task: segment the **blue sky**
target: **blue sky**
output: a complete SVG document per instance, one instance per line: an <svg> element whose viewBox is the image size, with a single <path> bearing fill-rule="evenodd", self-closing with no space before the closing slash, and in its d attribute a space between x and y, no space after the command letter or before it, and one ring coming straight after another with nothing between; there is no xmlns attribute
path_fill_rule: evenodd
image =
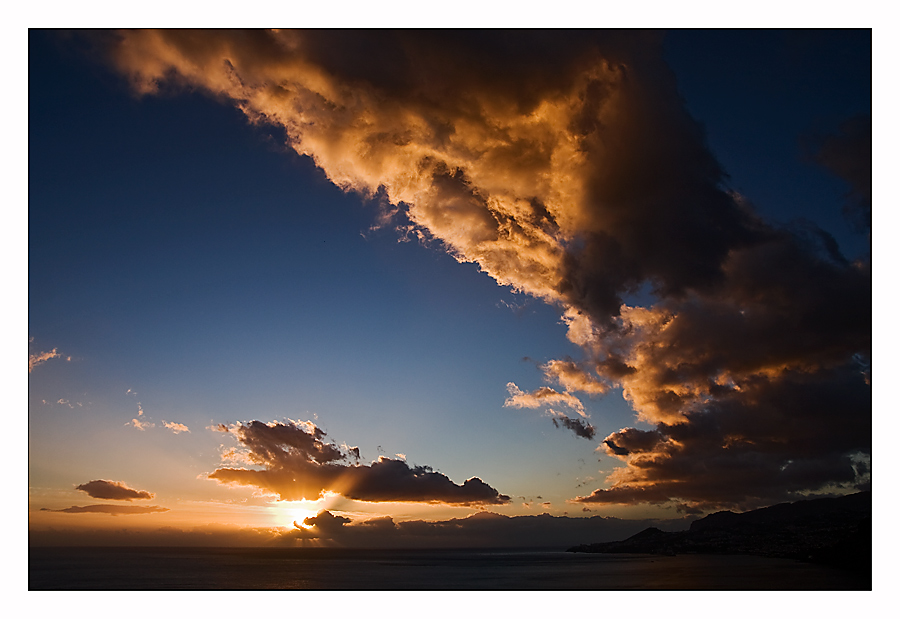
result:
<svg viewBox="0 0 900 619"><path fill-rule="evenodd" d="M553 360L590 361L586 348L569 341L560 306L500 285L476 263L455 261L438 235L423 243L394 224L376 225L388 199L384 194L368 197L336 187L311 160L290 150L290 137L278 123L252 124L226 97L212 98L199 83L140 97L87 36L33 30L29 36L29 188L28 308L29 352L59 351L29 374L29 509L60 509L89 500L73 487L99 478L154 492L154 503L170 509L152 522L185 527L209 516L210 505L237 501L246 510L275 508L277 497L253 487L223 485L207 478L236 440L208 428L242 422L311 421L339 446L358 447L363 464L384 456L434 468L458 485L475 476L512 500L492 509L511 516L537 513L679 518L678 502L574 504L570 500L612 486L606 477L622 464L602 439L628 427L650 434L663 418L639 418L614 381L605 395L580 394L586 417L571 409L548 407L591 424L597 434L589 440L570 431L543 408L506 407L510 382L529 394L548 384L539 366ZM869 261L869 231L853 229L841 213L850 185L814 160L815 147L847 121L871 111L871 52L867 32L764 33L679 30L664 35L662 50L686 109L704 128L709 151L729 175L728 182L771 225L806 219L835 238L846 259ZM369 515L439 519L472 514L479 506L355 501L333 496L324 507L359 518ZM290 526L273 515L216 516L224 524ZM660 299L645 288L624 293L625 304L652 304ZM56 527L87 516L54 513Z"/></svg>

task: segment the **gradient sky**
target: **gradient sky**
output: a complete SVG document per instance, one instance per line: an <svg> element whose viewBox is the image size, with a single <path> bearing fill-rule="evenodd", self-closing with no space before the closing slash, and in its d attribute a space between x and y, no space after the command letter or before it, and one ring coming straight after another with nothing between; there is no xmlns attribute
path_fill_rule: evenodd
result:
<svg viewBox="0 0 900 619"><path fill-rule="evenodd" d="M238 530L250 544L285 538L363 542L361 527L390 527L398 545L406 521L534 516L674 519L868 488L871 447L871 40L869 31L692 31L656 32L245 32L29 32L28 154L29 524L33 540L191 538ZM509 528L526 520L497 518L489 522Z"/></svg>

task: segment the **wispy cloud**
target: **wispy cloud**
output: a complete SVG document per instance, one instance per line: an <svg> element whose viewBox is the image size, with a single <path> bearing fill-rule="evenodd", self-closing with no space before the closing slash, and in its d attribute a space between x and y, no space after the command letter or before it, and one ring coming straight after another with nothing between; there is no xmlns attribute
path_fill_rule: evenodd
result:
<svg viewBox="0 0 900 619"><path fill-rule="evenodd" d="M221 482L252 486L277 495L283 500L317 499L327 490L358 501L380 502L389 501L478 505L505 504L510 500L475 476L458 486L446 476L426 466L411 466L402 460L382 457L368 465L349 464L356 454L325 441L326 434L312 422L286 420L282 422L249 421L227 426L220 424L216 429L234 436L247 451L246 459L263 469L220 468L209 474L208 478Z"/></svg>
<svg viewBox="0 0 900 619"><path fill-rule="evenodd" d="M311 157L333 183L346 189L384 197L398 227L420 238L437 240L459 261L474 262L499 283L561 307L569 338L585 351L582 362L550 361L544 367L547 378L567 390L510 391L509 406L565 405L584 413L572 391L601 394L605 386L621 388L637 415L662 437L649 452L630 451L605 488L579 500L729 504L783 500L792 493L852 483L851 454L871 452L871 390L858 366L871 358L871 280L869 263L843 258L834 239L811 224L775 226L762 221L745 198L727 188L727 176L707 148L702 127L687 113L655 32L502 33L185 31L123 32L112 46L112 60L142 94L155 92L167 84L181 84L233 102L251 121L282 126L294 151ZM646 286L653 300L644 307L627 306L624 299ZM842 160L826 148L820 160L845 177ZM687 470L697 483L681 484ZM730 483L721 483L721 471L730 471Z"/></svg>
<svg viewBox="0 0 900 619"><path fill-rule="evenodd" d="M29 353L29 373L31 373L35 368L51 359L59 358L63 358L62 354L58 352L57 348L53 348L52 350L33 353ZM29 337L29 344L33 343L34 337ZM72 357L66 356L66 360L70 361Z"/></svg>
<svg viewBox="0 0 900 619"><path fill-rule="evenodd" d="M124 425L133 427L141 431L145 431L146 429L155 427L155 423L149 421L145 418L141 403L137 402L138 412L138 416Z"/></svg>
<svg viewBox="0 0 900 619"><path fill-rule="evenodd" d="M569 393L561 393L549 387L542 387L530 393L523 392L516 384L511 382L506 385L509 396L504 402L504 406L518 408L538 408L549 405L562 405L567 406L582 416L586 416L582 402L575 396Z"/></svg>

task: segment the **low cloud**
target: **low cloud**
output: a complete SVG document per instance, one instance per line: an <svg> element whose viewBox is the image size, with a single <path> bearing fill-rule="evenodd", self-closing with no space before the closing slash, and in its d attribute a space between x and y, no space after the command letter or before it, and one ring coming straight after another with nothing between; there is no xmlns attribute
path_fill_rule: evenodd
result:
<svg viewBox="0 0 900 619"><path fill-rule="evenodd" d="M562 550L577 544L621 540L652 526L668 531L686 530L691 520L683 518L667 520L628 520L599 516L574 518L551 516L547 514L510 517L484 511L469 517L439 521L412 520L399 522L388 516L354 521L346 517L324 511L306 520L308 525L288 529L277 527L228 527L221 525L209 525L184 529L168 526L155 529L137 528L129 529L126 523L115 527L66 529L58 526L43 529L36 527L29 530L29 543L33 546L69 546L73 545L251 547L282 546L326 546L356 548L515 548L540 546Z"/></svg>
<svg viewBox="0 0 900 619"><path fill-rule="evenodd" d="M147 491L131 489L123 483L125 482L102 480L94 480L89 482L76 486L76 490L83 491L93 498L111 500L123 500L130 501L136 499L151 499L155 495Z"/></svg>
<svg viewBox="0 0 900 619"><path fill-rule="evenodd" d="M115 516L120 515L132 515L167 512L170 509L157 506L109 505L97 504L99 505L74 506L63 509L53 510L46 508L41 508L41 511L46 511L60 513L103 513Z"/></svg>
<svg viewBox="0 0 900 619"><path fill-rule="evenodd" d="M318 536L330 537L338 533L344 525L351 522L351 519L340 516L336 516L326 510L318 512L317 516L304 518L303 526L299 526L295 521L294 525L299 531L307 533L311 536L320 537Z"/></svg>
<svg viewBox="0 0 900 619"><path fill-rule="evenodd" d="M249 421L228 426L221 424L215 430L230 433L247 451L246 458L261 469L235 468L220 468L209 474L208 478L224 483L252 486L277 495L283 500L317 499L327 490L355 500L374 502L388 501L474 505L506 504L510 497L500 494L476 476L458 486L446 476L427 466L411 466L402 460L382 456L367 466L356 463L358 453L325 441L326 433L312 423L288 420L284 422Z"/></svg>
<svg viewBox="0 0 900 619"><path fill-rule="evenodd" d="M434 522L418 520L398 522L388 516L356 521L349 518L335 515L326 510L304 520L303 526L295 525L295 529L282 534L282 539L298 542L313 539L329 545L364 548L372 547L391 548L464 548L481 547L485 548L539 546L565 548L578 544L624 539L651 525L666 530L684 530L690 525L687 519L656 520L625 520L600 516L573 518L544 514L512 517L490 512L481 512L467 517ZM548 508L550 503L542 503L540 507Z"/></svg>

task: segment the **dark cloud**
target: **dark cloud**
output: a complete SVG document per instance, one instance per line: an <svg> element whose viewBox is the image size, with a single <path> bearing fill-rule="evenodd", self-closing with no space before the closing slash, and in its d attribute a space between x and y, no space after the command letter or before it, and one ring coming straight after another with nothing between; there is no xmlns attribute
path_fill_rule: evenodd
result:
<svg viewBox="0 0 900 619"><path fill-rule="evenodd" d="M735 508L748 509L775 502L803 499L805 489L820 489L824 493L866 489L868 480L868 456L871 443L871 391L860 371L851 367L841 367L819 372L792 372L773 381L759 376L742 384L742 389L716 399L679 422L659 424L656 431L623 430L606 438L608 452L625 460L627 467L616 472L612 487L575 500L584 503L628 504L636 501L661 503L683 497L682 511L693 514L700 510Z"/></svg>
<svg viewBox="0 0 900 619"><path fill-rule="evenodd" d="M570 418L561 413L555 413L552 418L553 424L557 427L562 426L572 431L578 436L589 440L593 439L596 431L594 427L582 419L576 419Z"/></svg>
<svg viewBox="0 0 900 619"><path fill-rule="evenodd" d="M112 515L130 515L163 512L169 511L168 508L157 506L142 506L107 504L97 504L99 505L73 506L65 509L53 510L46 508L41 508L41 511L46 511L62 513L104 513Z"/></svg>
<svg viewBox="0 0 900 619"><path fill-rule="evenodd" d="M623 430L606 438L607 453L625 458L627 466L611 475L612 488L578 500L596 502L630 502L641 496L654 502L679 499L717 506L755 506L798 497L798 492L833 487L855 488L858 482L849 464L856 453L871 454L871 389L868 376L871 345L871 284L868 265L836 260L828 248L793 233L772 231L767 242L733 252L723 269L726 278L712 295L695 293L684 299L666 299L650 309L626 309L616 328L603 335L604 346L631 369L617 378L625 394L645 420L658 425L653 433Z"/></svg>
<svg viewBox="0 0 900 619"><path fill-rule="evenodd" d="M128 487L122 482L102 480L94 480L89 482L76 486L76 490L80 490L86 493L93 498L99 499L116 500L152 499L154 495L151 492L135 490Z"/></svg>
<svg viewBox="0 0 900 619"><path fill-rule="evenodd" d="M621 456L627 456L634 452L642 452L651 451L664 438L658 431L645 431L633 428L625 428L606 437L603 442L607 449L608 455Z"/></svg>
<svg viewBox="0 0 900 619"><path fill-rule="evenodd" d="M327 510L323 510L313 517L308 517L303 520L303 527L294 521L295 530L294 533L297 537L304 538L316 538L323 537L330 538L338 534L344 525L351 522L351 519L341 516L336 516Z"/></svg>
<svg viewBox="0 0 900 619"><path fill-rule="evenodd" d="M443 521L429 521L417 520L396 522L392 517L380 517L356 522L323 510L317 516L304 519L304 527L295 526L295 530L282 533L283 538L291 540L313 539L339 546L366 548L372 547L403 548L413 547L436 548L507 547L540 546L565 548L576 544L576 540L609 540L622 539L649 526L655 526L668 530L683 530L689 526L689 520L682 519L662 520L624 520L608 517L571 518L551 516L547 514L511 517L490 512L480 512L468 517Z"/></svg>
<svg viewBox="0 0 900 619"><path fill-rule="evenodd" d="M842 123L837 133L820 137L814 140L816 152L812 155L814 160L848 183L850 187L844 209L845 214L859 228L870 229L872 213L872 124L870 114L851 118Z"/></svg>
<svg viewBox="0 0 900 619"><path fill-rule="evenodd" d="M247 458L250 463L262 466L262 470L239 468L220 468L207 476L219 482L253 486L278 495L283 500L316 499L325 491L332 491L351 499L375 502L394 501L474 505L503 504L509 502L509 497L501 494L475 476L459 485L427 466L411 466L402 460L382 457L368 465L347 462L356 455L351 448L346 453L332 443L325 443L325 433L311 422L270 422L252 421L223 428L230 433L249 451Z"/></svg>
<svg viewBox="0 0 900 619"><path fill-rule="evenodd" d="M337 32L136 31L112 36L112 60L142 94L181 84L236 104L251 121L279 125L296 153L311 156L334 184L370 196L382 196L399 230L436 240L460 262L473 262L502 285L561 307L570 339L584 349L583 361L550 361L543 365L547 380L561 383L566 393L545 386L529 392L510 384L509 406L564 404L583 414L583 405L570 391L598 394L619 387L641 420L655 427L655 435L619 432L605 440L605 450L624 461L601 488L580 502L644 502L689 505L742 505L866 483L852 476L871 451L871 275L868 263L846 261L831 235L809 223L780 228L763 221L744 197L729 189L727 175L707 148L703 127L687 113L655 32ZM336 485L364 500L500 501L498 493L475 478L460 488L442 475L385 458L365 467L347 467L338 449L301 436L308 446L290 447L300 455L248 445L264 471L219 469L212 478L259 486L288 497L313 496ZM850 182L852 211L870 218L871 126L861 119L850 122L818 149L817 160ZM641 290L653 297L644 307L631 307L623 301Z"/></svg>

